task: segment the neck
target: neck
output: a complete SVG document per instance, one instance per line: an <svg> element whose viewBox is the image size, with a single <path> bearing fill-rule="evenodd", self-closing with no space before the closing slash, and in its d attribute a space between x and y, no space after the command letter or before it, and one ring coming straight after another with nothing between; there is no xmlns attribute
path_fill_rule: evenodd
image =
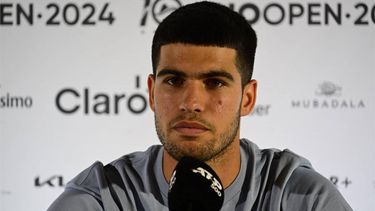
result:
<svg viewBox="0 0 375 211"><path fill-rule="evenodd" d="M227 188L236 178L240 170L241 157L240 156L240 149L239 138L236 138L231 145L230 145L218 156L206 162L218 175L224 187ZM178 161L175 159L164 149L163 158L163 168L164 176L168 183L176 166Z"/></svg>

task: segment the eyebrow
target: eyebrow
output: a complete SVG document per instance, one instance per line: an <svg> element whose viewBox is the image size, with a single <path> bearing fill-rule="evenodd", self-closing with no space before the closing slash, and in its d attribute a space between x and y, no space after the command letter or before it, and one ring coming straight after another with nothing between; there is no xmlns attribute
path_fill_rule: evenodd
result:
<svg viewBox="0 0 375 211"><path fill-rule="evenodd" d="M218 77L222 77L226 78L231 81L234 81L234 77L231 74L226 71L222 70L211 70L206 72L195 74L193 74L193 78L203 79L206 78ZM179 70L169 69L163 69L158 72L157 77L161 77L167 75L173 75L186 78L189 76L184 72Z"/></svg>
<svg viewBox="0 0 375 211"><path fill-rule="evenodd" d="M161 77L167 75L174 75L182 77L187 77L187 74L181 71L170 69L163 69L158 72L156 77Z"/></svg>

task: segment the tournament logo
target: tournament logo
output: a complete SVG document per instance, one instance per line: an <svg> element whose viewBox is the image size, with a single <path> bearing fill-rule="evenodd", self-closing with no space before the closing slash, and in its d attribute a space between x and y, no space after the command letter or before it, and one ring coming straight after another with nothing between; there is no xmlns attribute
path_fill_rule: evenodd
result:
<svg viewBox="0 0 375 211"><path fill-rule="evenodd" d="M145 0L145 2L141 18L140 26L144 28L147 24L150 18L151 15L153 19L155 24L159 24L166 17L170 14L177 9L182 6L181 2L178 0L154 0L156 1L149 0Z"/></svg>
<svg viewBox="0 0 375 211"><path fill-rule="evenodd" d="M375 7L372 3L356 2L349 3L345 2L321 2L317 1L300 3L295 1L286 1L282 2L268 1L260 1L256 2L252 1L232 1L225 3L218 1L214 1L224 5L237 12L245 18L249 24L257 24L259 23L273 26L286 25L292 26L296 25L323 26L327 26L332 25L336 26L347 25L372 27L375 22ZM154 27L158 25L162 20L172 12L182 6L180 0L144 0L143 12L141 14L141 18L140 25L143 33L146 26L150 26L150 21L153 22L150 29L154 30Z"/></svg>
<svg viewBox="0 0 375 211"><path fill-rule="evenodd" d="M307 109L360 109L365 108L364 100L360 99L344 98L342 96L342 92L343 88L335 83L327 81L325 81L319 84L315 92L316 98L292 100L291 104L292 108Z"/></svg>
<svg viewBox="0 0 375 211"><path fill-rule="evenodd" d="M177 0L157 0L154 4L152 8L152 14L154 19L157 23L161 23L161 21L174 11L183 5Z"/></svg>

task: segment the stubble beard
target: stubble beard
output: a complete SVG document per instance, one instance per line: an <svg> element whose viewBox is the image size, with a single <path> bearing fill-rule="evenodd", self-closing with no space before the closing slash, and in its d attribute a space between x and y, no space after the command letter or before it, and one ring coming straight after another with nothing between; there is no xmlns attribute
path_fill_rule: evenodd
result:
<svg viewBox="0 0 375 211"><path fill-rule="evenodd" d="M183 147L177 143L178 141L169 140L166 133L162 130L159 119L155 113L155 123L156 131L160 141L166 150L174 159L179 160L185 156L190 156L202 161L206 161L220 160L220 159L230 147L235 140L240 124L240 113L239 109L238 109L231 122L225 131L219 134L218 136L211 139L201 144L197 144L196 147ZM212 129L215 131L215 128Z"/></svg>

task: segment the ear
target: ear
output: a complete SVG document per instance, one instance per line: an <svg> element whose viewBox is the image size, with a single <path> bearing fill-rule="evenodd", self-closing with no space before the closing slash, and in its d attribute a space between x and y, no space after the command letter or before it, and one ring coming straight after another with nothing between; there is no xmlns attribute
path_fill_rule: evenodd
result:
<svg viewBox="0 0 375 211"><path fill-rule="evenodd" d="M150 74L148 77L147 83L148 87L149 103L150 107L152 111L155 111L155 107L154 94L155 78L153 74Z"/></svg>
<svg viewBox="0 0 375 211"><path fill-rule="evenodd" d="M240 111L241 116L245 116L251 113L255 105L256 99L257 86L257 82L256 80L252 80L246 84L243 89L242 99L241 106L241 113Z"/></svg>

